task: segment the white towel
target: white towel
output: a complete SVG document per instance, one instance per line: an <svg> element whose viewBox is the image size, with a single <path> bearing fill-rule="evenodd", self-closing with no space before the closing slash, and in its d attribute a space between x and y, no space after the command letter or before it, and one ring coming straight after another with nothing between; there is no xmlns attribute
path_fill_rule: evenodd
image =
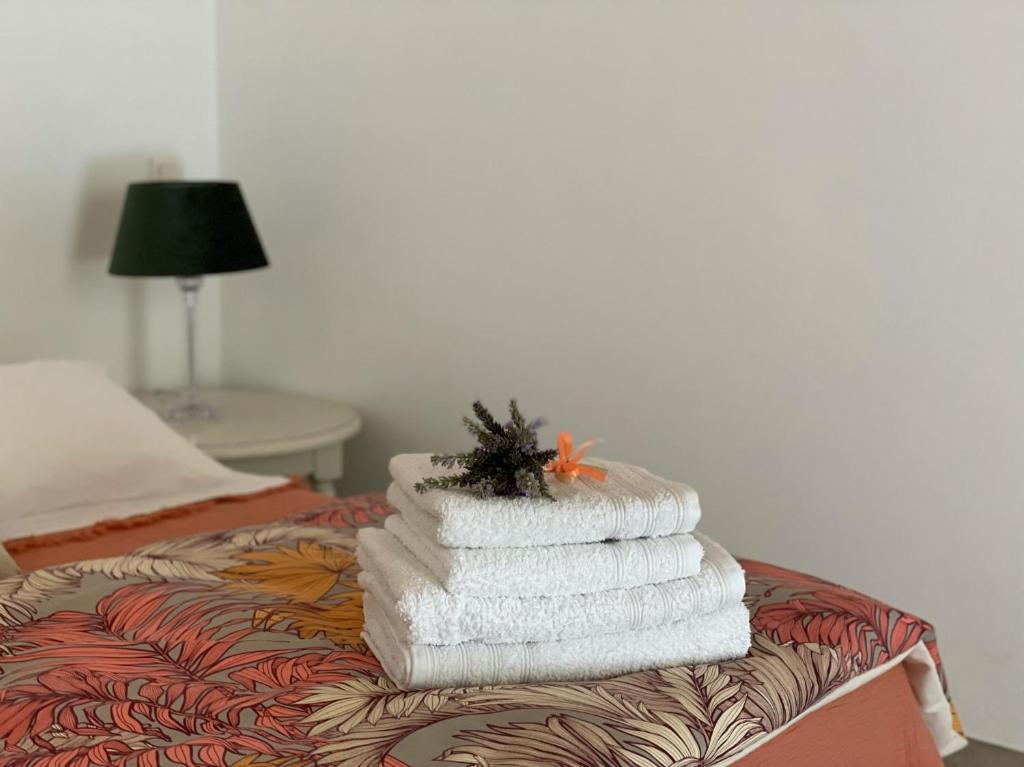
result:
<svg viewBox="0 0 1024 767"><path fill-rule="evenodd" d="M715 613L657 628L562 641L509 644L466 643L448 646L416 645L401 642L394 628L394 612L368 594L364 598L365 625L362 636L395 684L404 689L599 679L654 668L700 663L712 663L745 655L750 645L749 615L742 603Z"/></svg>
<svg viewBox="0 0 1024 767"><path fill-rule="evenodd" d="M479 597L448 593L437 579L390 531L366 527L359 531L357 555L363 570L358 576L363 588L381 602L395 605L398 619L395 627L399 640L410 644L449 645L465 642L504 643L566 640L609 633L650 628L709 613L740 603L745 591L745 577L739 563L712 539L695 532L694 537L703 545L704 555L698 575L651 585L572 595L523 597Z"/></svg>
<svg viewBox="0 0 1024 767"><path fill-rule="evenodd" d="M502 547L535 546L661 536L690 532L695 529L701 516L697 493L687 485L660 478L641 468L620 463L587 458L587 463L608 469L607 479L601 482L582 476L571 484L553 480L547 483L557 501L545 501L532 498L501 498L479 499L464 491L430 491L418 495L413 486L423 478L442 475L448 470L432 466L429 454L402 454L391 459L389 469L398 489L405 493L408 502L388 490L388 501L403 511L406 503L416 503L437 519L437 540L443 545L453 547Z"/></svg>
<svg viewBox="0 0 1024 767"><path fill-rule="evenodd" d="M447 591L479 596L533 596L586 593L658 583L692 576L698 573L703 549L692 535L686 534L636 540L521 548L445 548L430 538L430 531L422 529L422 517L430 518L425 512L418 511L408 515L391 515L384 524L413 554L431 570Z"/></svg>

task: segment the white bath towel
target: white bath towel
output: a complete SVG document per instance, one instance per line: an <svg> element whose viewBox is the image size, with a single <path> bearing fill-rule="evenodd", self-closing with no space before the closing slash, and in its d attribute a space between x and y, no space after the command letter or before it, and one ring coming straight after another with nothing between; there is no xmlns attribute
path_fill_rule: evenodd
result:
<svg viewBox="0 0 1024 767"><path fill-rule="evenodd" d="M418 510L408 515L392 515L385 521L385 528L394 534L420 561L424 563L449 592L481 596L533 596L586 593L658 583L692 576L698 573L703 549L692 535L686 534L625 541L521 548L445 548L430 538L430 531L422 528L424 516L429 522L429 515Z"/></svg>
<svg viewBox="0 0 1024 767"><path fill-rule="evenodd" d="M697 493L687 485L660 478L641 468L620 463L587 458L587 463L608 469L607 479L601 482L583 476L570 484L551 479L548 484L556 502L527 498L501 498L479 499L464 491L431 491L418 495L413 486L423 478L446 474L447 469L431 466L429 454L402 454L391 459L389 469L396 485L408 501L388 490L388 501L403 511L406 503L416 503L436 518L438 541L443 545L453 547L502 547L535 546L661 536L690 532L695 529L701 516Z"/></svg>
<svg viewBox="0 0 1024 767"><path fill-rule="evenodd" d="M698 575L657 584L574 595L519 597L479 597L448 593L437 579L390 531L366 527L359 531L357 555L363 570L358 576L363 588L381 602L395 605L398 619L395 628L401 641L412 644L449 645L466 642L507 643L563 640L653 627L717 611L742 601L746 580L738 562L713 540L696 532L694 536L705 550Z"/></svg>
<svg viewBox="0 0 1024 767"><path fill-rule="evenodd" d="M394 628L395 612L369 594L364 597L365 624L362 636L395 684L404 689L599 679L647 669L698 663L712 663L745 655L750 645L749 615L745 606L739 604L715 613L657 628L562 641L513 644L466 643L448 646L416 645L401 642Z"/></svg>

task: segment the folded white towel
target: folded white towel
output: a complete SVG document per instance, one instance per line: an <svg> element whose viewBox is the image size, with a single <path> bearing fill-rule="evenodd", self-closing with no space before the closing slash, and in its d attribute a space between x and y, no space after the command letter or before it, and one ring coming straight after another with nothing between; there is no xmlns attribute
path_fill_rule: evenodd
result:
<svg viewBox="0 0 1024 767"><path fill-rule="evenodd" d="M529 498L501 498L479 499L464 491L431 491L418 495L413 486L425 477L444 475L448 470L432 466L429 454L402 454L391 459L389 469L398 489L405 493L406 501L389 489L388 501L404 512L406 503L416 503L436 518L438 542L448 547L508 547L549 545L661 536L690 532L695 529L701 516L697 493L687 485L660 478L641 468L620 463L587 458L587 463L608 469L607 479L601 482L582 476L572 483L550 481L548 485L557 502L550 502Z"/></svg>
<svg viewBox="0 0 1024 767"><path fill-rule="evenodd" d="M571 595L522 597L480 597L449 593L436 578L390 531L365 527L359 531L357 555L363 570L358 576L362 587L381 602L395 605L398 618L396 629L400 640L409 644L450 645L465 642L504 643L565 640L609 633L650 628L709 613L740 603L745 590L745 576L738 562L715 541L696 532L694 536L705 549L699 572L695 576L650 585Z"/></svg>
<svg viewBox="0 0 1024 767"><path fill-rule="evenodd" d="M364 599L365 624L362 635L392 681L402 689L598 679L654 668L699 663L712 663L745 655L750 645L749 615L745 606L739 604L715 613L657 628L562 641L509 644L466 643L447 646L420 645L403 643L396 632L394 611L368 593Z"/></svg>
<svg viewBox="0 0 1024 767"><path fill-rule="evenodd" d="M409 515L391 515L384 524L420 561L424 563L449 592L481 596L533 596L586 593L658 583L692 576L698 573L703 549L692 535L684 534L636 540L521 548L445 548L430 538L429 515L417 509Z"/></svg>

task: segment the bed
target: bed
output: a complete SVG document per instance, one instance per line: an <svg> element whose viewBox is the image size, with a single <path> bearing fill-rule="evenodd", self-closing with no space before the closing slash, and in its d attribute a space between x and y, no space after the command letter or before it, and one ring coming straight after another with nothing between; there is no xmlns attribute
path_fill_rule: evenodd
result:
<svg viewBox="0 0 1024 767"><path fill-rule="evenodd" d="M748 657L725 663L642 672L599 682L406 691L394 688L360 638L362 615L354 551L357 527L379 524L392 510L377 493L335 500L289 484L246 496L188 505L127 521L7 541L13 555L28 572L0 582L0 767L75 767L79 765L188 765L398 767L433 765L656 767L808 765L936 765L964 742L950 701L934 633L928 622L849 589L773 565L745 560L754 642Z"/></svg>
<svg viewBox="0 0 1024 767"><path fill-rule="evenodd" d="M833 583L763 563L745 560L753 636L752 652L736 661L649 671L594 682L404 691L396 688L362 640L362 595L356 578L355 533L362 526L379 525L393 511L379 494L337 500L311 492L293 480L233 473L196 450L94 365L60 360L0 366L0 537L11 559L1 564L23 571L0 579L0 767L52 767L184 765L398 767L441 764L499 767L681 767L803 765L933 765L964 742L950 702L932 626L912 615Z"/></svg>

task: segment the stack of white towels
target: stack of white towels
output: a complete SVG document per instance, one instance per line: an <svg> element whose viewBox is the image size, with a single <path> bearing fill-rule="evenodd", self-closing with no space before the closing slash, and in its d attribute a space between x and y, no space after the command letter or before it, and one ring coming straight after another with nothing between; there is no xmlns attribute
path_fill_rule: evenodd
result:
<svg viewBox="0 0 1024 767"><path fill-rule="evenodd" d="M717 661L745 655L750 645L749 615L742 601L745 588L744 574L738 562L710 538L694 532L701 515L697 495L691 488L626 464L588 459L588 463L608 470L605 482L582 477L571 483L548 481L556 501L521 498L478 499L462 491L415 492L414 485L423 478L441 473L425 454L405 454L391 459L388 500L400 513L387 518L384 529L365 528L359 531L360 582L365 592L363 637L394 682L403 689L597 679L645 669Z"/></svg>

